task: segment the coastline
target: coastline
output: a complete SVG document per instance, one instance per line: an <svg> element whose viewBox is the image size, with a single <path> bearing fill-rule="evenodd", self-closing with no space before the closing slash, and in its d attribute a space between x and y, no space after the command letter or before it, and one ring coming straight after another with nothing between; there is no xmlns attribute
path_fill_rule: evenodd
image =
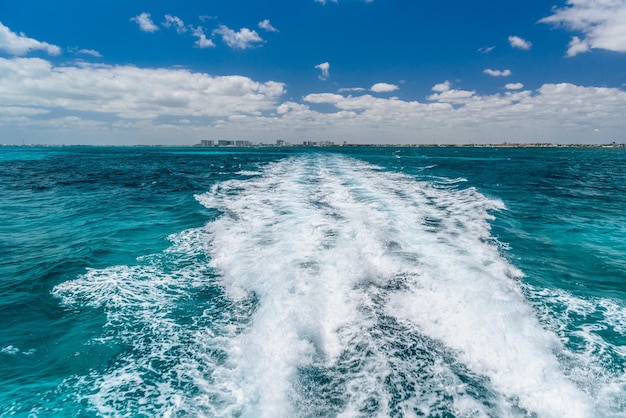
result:
<svg viewBox="0 0 626 418"><path fill-rule="evenodd" d="M583 144L536 143L512 143L505 142L501 143L486 143L452 144L419 143L405 144L381 144L377 143L357 144L346 143L341 145L335 144L330 145L313 143L303 144L264 144L264 143L245 145L212 145L190 144L130 144L126 145L94 144L0 144L0 148L44 148L67 147L140 147L181 148L207 148L211 149L216 148L333 148L354 147L387 148L626 148L626 143L620 143L614 142L610 143L596 144L589 143Z"/></svg>

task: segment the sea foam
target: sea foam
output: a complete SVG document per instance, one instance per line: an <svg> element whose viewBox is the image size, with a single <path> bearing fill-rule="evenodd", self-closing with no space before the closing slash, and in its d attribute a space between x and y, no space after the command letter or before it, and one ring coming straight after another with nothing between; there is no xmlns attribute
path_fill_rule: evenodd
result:
<svg viewBox="0 0 626 418"><path fill-rule="evenodd" d="M489 223L504 204L462 184L462 179L424 182L348 158L326 155L288 158L268 165L250 179L222 181L196 199L206 207L219 210L221 215L206 225L171 236L172 246L163 253L142 258L136 266L119 266L93 271L56 287L54 292L72 309L100 308L108 317L102 342L126 347L106 371L75 378L78 391L99 413L112 415L149 414L172 416L181 413L209 416L409 416L414 415L584 417L594 415L589 392L564 364L561 337L542 321L520 285L521 273L500 254L500 246L491 235Z"/></svg>

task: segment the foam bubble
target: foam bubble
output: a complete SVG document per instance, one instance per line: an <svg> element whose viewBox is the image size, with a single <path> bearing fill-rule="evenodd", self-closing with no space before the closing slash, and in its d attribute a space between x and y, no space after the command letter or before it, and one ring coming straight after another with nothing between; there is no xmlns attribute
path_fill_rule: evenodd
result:
<svg viewBox="0 0 626 418"><path fill-rule="evenodd" d="M20 352L20 349L11 345L8 345L0 350L0 353L10 355L14 355Z"/></svg>

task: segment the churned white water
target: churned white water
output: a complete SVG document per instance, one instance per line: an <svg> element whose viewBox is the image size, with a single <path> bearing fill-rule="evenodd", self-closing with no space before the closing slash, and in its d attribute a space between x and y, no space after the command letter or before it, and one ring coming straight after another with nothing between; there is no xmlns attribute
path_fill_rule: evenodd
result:
<svg viewBox="0 0 626 418"><path fill-rule="evenodd" d="M381 171L377 167L344 157L326 155L291 158L267 166L247 179L224 181L196 199L206 207L220 210L221 215L203 227L171 236L172 246L165 253L144 258L138 266L120 266L94 271L54 289L68 307L91 306L105 311L107 318L103 340L122 346L118 359L103 373L75 378L85 398L99 413L126 415L141 413L174 416L181 412L203 416L288 417L297 416L435 416L447 414L464 417L591 417L598 408L583 380L562 360L567 357L560 337L527 299L519 282L522 274L502 256L499 244L490 234L489 220L505 205L470 188L457 188L459 181L420 182L409 176Z"/></svg>

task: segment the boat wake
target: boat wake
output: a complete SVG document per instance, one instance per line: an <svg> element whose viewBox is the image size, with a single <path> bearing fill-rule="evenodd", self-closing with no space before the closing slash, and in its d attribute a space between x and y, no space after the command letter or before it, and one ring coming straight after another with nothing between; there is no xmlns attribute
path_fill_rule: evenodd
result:
<svg viewBox="0 0 626 418"><path fill-rule="evenodd" d="M54 293L71 309L97 308L108 318L101 338L91 344L109 344L118 353L107 366L66 382L77 387L80 401L102 414L120 414L287 417L344 416L564 417L593 417L599 401L570 364L562 336L543 321L520 283L522 274L502 256L500 245L491 235L489 221L505 205L455 181L423 182L343 156L313 155L282 160L259 169L251 178L221 182L196 199L204 206L219 210L221 215L203 227L171 235L172 246L163 253L141 258L136 266L120 266L94 271L55 287Z"/></svg>

